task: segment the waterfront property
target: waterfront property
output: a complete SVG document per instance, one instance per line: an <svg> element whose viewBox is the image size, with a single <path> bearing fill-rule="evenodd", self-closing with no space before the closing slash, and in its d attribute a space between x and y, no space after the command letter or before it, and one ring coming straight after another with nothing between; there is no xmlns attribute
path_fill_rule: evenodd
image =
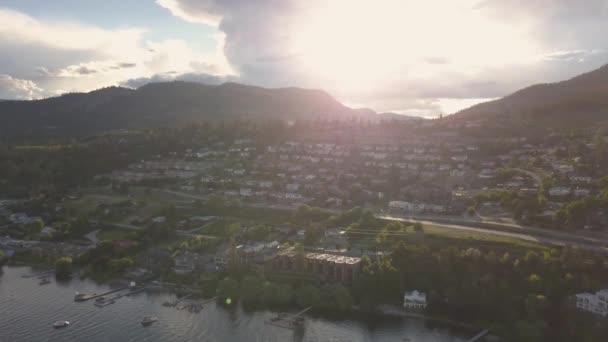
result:
<svg viewBox="0 0 608 342"><path fill-rule="evenodd" d="M427 305L427 296L425 292L419 292L417 289L412 291L406 291L404 294L404 308L409 309L426 309Z"/></svg>
<svg viewBox="0 0 608 342"><path fill-rule="evenodd" d="M608 317L608 289L602 289L594 294L590 293L580 293L575 295L576 307L580 310L588 312L604 317Z"/></svg>

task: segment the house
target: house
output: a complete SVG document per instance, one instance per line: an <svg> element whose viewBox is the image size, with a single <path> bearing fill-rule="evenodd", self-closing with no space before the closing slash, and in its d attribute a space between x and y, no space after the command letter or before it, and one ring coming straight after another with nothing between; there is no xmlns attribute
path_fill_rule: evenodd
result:
<svg viewBox="0 0 608 342"><path fill-rule="evenodd" d="M576 307L580 310L588 312L604 317L608 317L608 289L604 289L599 291L594 294L590 293L580 293L575 295Z"/></svg>
<svg viewBox="0 0 608 342"><path fill-rule="evenodd" d="M27 214L23 213L16 213L10 215L9 219L12 223L16 224L25 225L31 224L37 221L41 220L41 218L39 217L29 217Z"/></svg>
<svg viewBox="0 0 608 342"><path fill-rule="evenodd" d="M578 198L580 198L585 197L590 195L590 191L589 189L581 188L576 188L574 191L574 196Z"/></svg>
<svg viewBox="0 0 608 342"><path fill-rule="evenodd" d="M166 217L164 216L158 216L160 217L156 217L152 219L152 222L158 224L162 224L166 222Z"/></svg>
<svg viewBox="0 0 608 342"><path fill-rule="evenodd" d="M555 187L551 187L548 191L549 195L554 196L566 196L570 194L571 193L571 189L570 187L562 186L553 186Z"/></svg>
<svg viewBox="0 0 608 342"><path fill-rule="evenodd" d="M137 245L137 242L132 240L113 240L112 243L113 247L118 250L121 249L127 249L133 247Z"/></svg>
<svg viewBox="0 0 608 342"><path fill-rule="evenodd" d="M427 305L427 297L425 292L419 292L417 289L412 291L406 291L404 294L404 308L409 309L426 309Z"/></svg>
<svg viewBox="0 0 608 342"><path fill-rule="evenodd" d="M300 186L296 183L286 184L286 190L290 192L296 192L298 191Z"/></svg>
<svg viewBox="0 0 608 342"><path fill-rule="evenodd" d="M42 237L48 238L52 236L56 231L55 229L49 226L46 226L41 230L40 235Z"/></svg>

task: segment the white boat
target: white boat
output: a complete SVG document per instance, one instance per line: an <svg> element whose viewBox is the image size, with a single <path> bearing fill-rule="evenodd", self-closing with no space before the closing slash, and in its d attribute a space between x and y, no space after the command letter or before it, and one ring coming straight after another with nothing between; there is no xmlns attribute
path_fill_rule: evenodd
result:
<svg viewBox="0 0 608 342"><path fill-rule="evenodd" d="M70 325L69 321L58 321L53 324L54 329L55 328L61 328L66 327Z"/></svg>
<svg viewBox="0 0 608 342"><path fill-rule="evenodd" d="M156 317L151 316L147 316L145 317L144 317L141 323L144 326L148 326L157 321L159 319Z"/></svg>

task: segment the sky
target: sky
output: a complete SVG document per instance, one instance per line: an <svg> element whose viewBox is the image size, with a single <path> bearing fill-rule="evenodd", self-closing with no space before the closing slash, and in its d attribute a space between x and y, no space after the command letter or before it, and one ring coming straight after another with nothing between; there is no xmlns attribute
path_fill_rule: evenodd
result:
<svg viewBox="0 0 608 342"><path fill-rule="evenodd" d="M608 62L608 0L218 0L110 0L98 1L66 0L0 0L0 99L34 99L116 85L135 88L149 82L184 80L214 84L230 81L267 87L293 86L324 89L348 106L430 117L452 113L477 103L501 97L532 84L560 81L597 68Z"/></svg>

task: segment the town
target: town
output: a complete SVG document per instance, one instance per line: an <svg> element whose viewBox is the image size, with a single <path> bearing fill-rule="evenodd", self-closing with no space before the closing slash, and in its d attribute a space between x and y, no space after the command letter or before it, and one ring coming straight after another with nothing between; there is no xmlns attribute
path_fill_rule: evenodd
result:
<svg viewBox="0 0 608 342"><path fill-rule="evenodd" d="M401 123L361 123L313 122L259 125L238 122L230 127L209 126L162 132L116 132L73 147L57 147L48 152L58 159L75 149L106 149L109 161L90 171L84 161L80 182L61 189L49 189L48 184L39 184L39 192L23 194L13 181L2 184L4 193L14 195L0 202L0 248L8 262L45 264L67 274L74 272L101 281L119 278L183 288L206 295L233 298L255 305L284 305L295 302L298 306L345 310L351 308L386 310L385 304L404 307L404 314L427 314L450 318L456 307L470 313L469 321L481 321L486 306L497 296L491 288L501 276L514 277L521 286L523 310L535 323L518 330L542 330L541 312L557 305L581 322L587 311L600 318L608 315L605 297L608 242L608 146L608 137L600 134L557 135L544 138L474 138L436 120ZM3 171L7 179L19 179L20 161L10 159L12 147L6 145ZM450 262L470 269L458 276L440 272ZM484 287L487 294L484 303L473 299L472 289ZM570 267L562 260L583 260L589 268ZM41 153L38 148L19 147L21 153ZM470 280L485 277L467 289L467 274ZM569 279L554 286L553 277ZM492 327L501 332L513 327ZM596 290L602 300L591 299Z"/></svg>

